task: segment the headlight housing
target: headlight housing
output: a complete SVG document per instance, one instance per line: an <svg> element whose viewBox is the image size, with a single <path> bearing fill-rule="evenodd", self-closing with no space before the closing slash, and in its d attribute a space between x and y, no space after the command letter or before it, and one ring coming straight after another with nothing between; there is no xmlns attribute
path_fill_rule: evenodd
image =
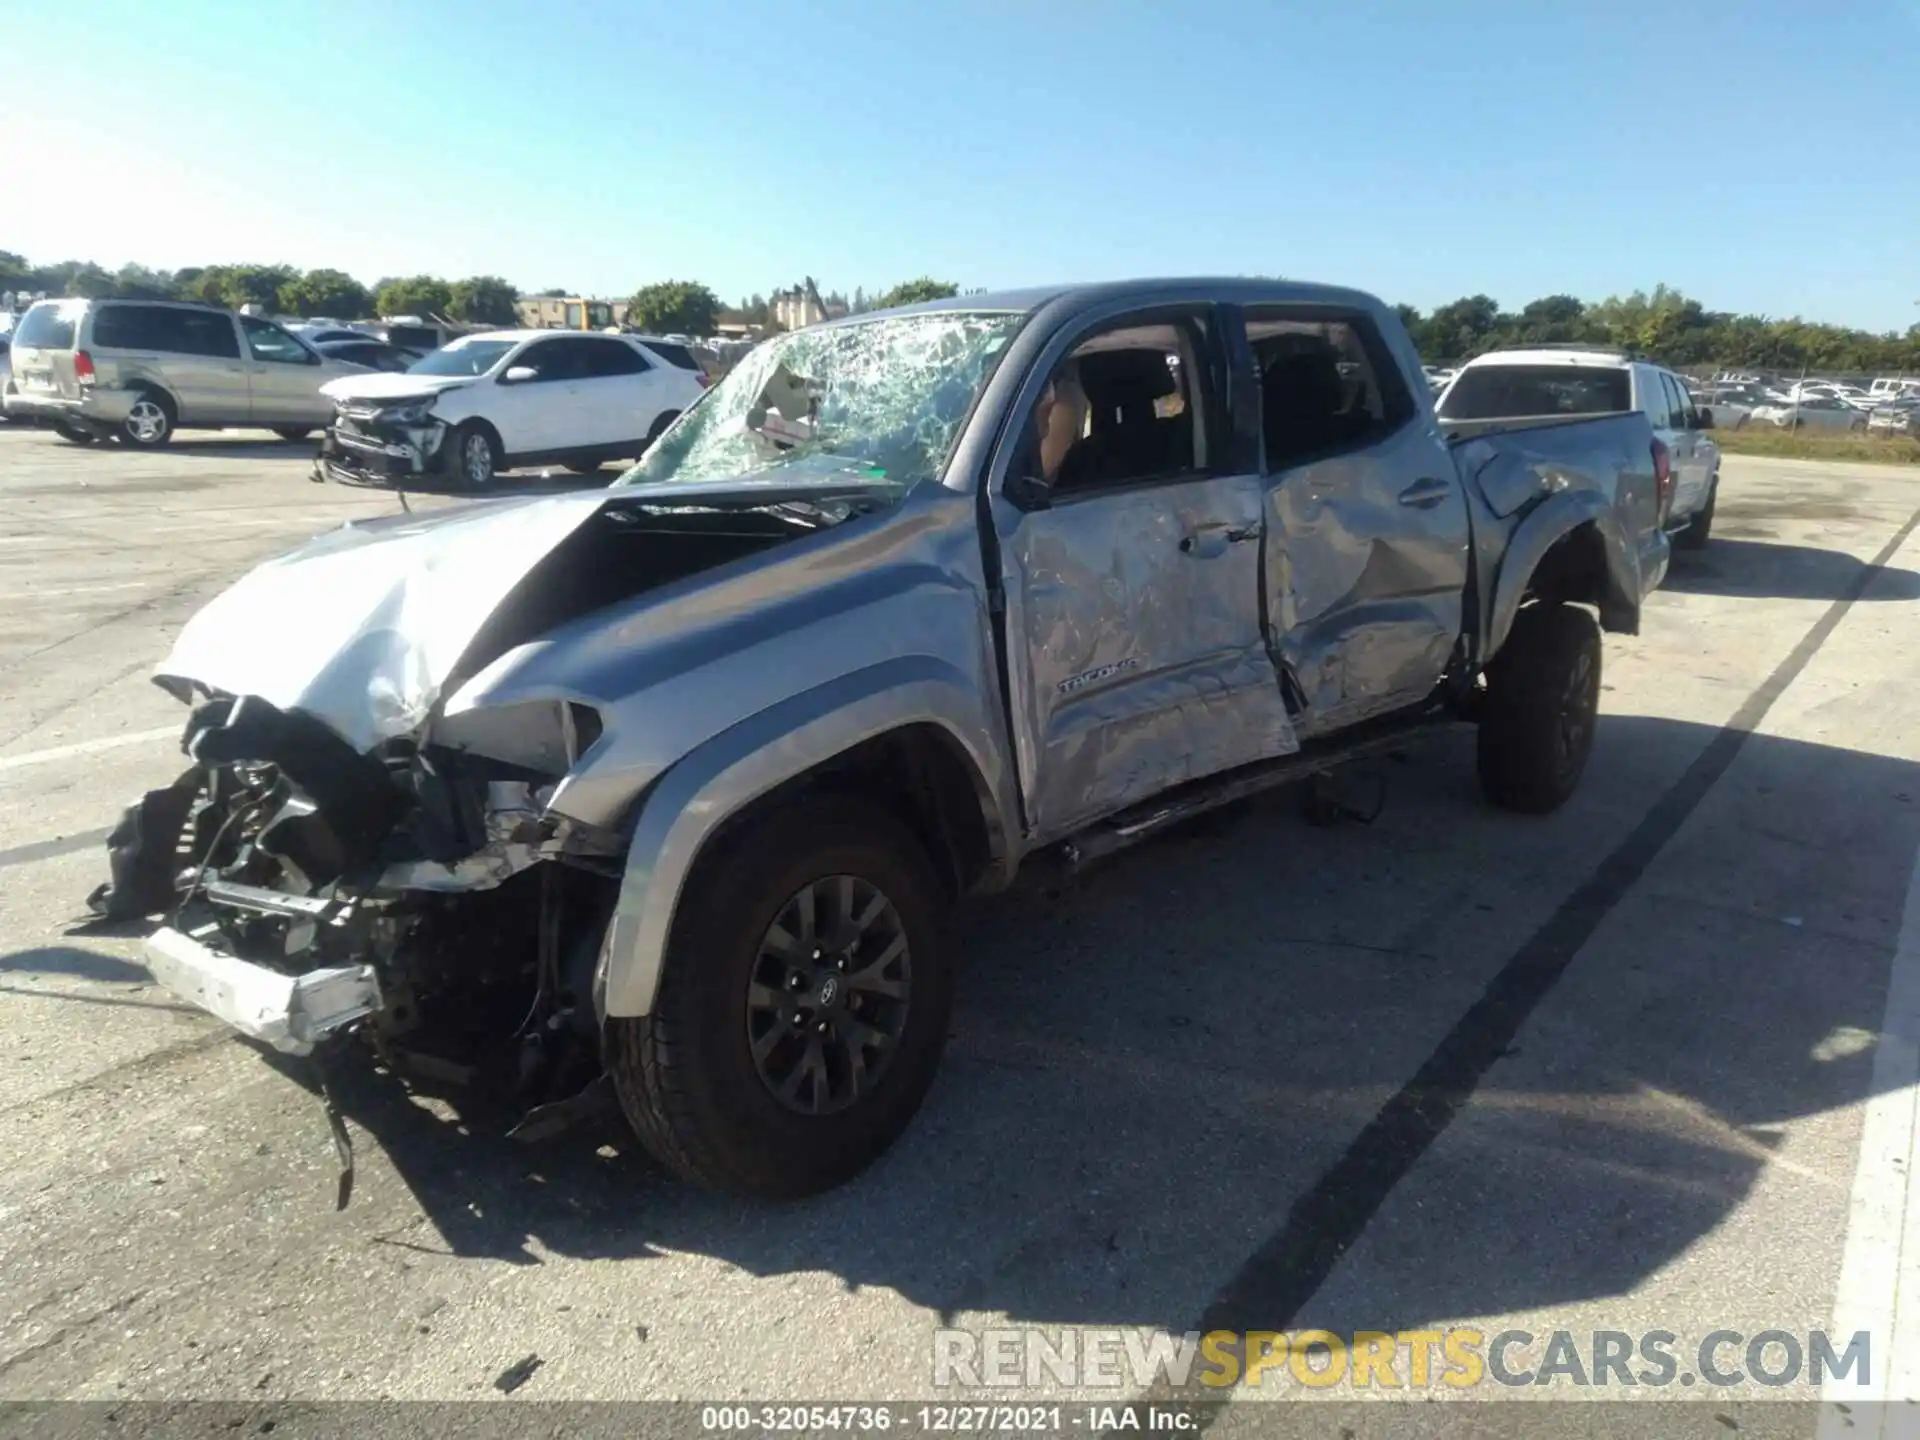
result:
<svg viewBox="0 0 1920 1440"><path fill-rule="evenodd" d="M404 402L381 410L379 419L391 423L405 425L421 424L429 419L437 397L428 397L423 399Z"/></svg>

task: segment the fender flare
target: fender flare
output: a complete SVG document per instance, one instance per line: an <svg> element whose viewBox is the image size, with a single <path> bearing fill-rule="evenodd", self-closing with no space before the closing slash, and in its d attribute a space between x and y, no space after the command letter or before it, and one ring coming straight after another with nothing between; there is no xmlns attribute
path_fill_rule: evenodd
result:
<svg viewBox="0 0 1920 1440"><path fill-rule="evenodd" d="M984 696L962 671L931 656L896 658L846 675L763 710L709 739L666 771L641 802L613 915L608 926L594 987L600 1018L643 1016L653 1008L678 901L703 847L729 819L776 787L877 736L914 724L936 724L954 740L970 765L983 804L993 864L1010 879L1017 825L1011 775Z"/></svg>
<svg viewBox="0 0 1920 1440"><path fill-rule="evenodd" d="M1610 499L1596 490L1566 490L1539 503L1517 526L1502 558L1487 621L1482 663L1496 655L1510 633L1515 616L1542 561L1555 546L1582 527L1591 527L1599 538L1605 560L1605 593L1595 597L1603 628L1617 633L1638 634L1642 596L1650 587L1643 555L1623 532L1618 511ZM1653 538L1659 569L1664 571L1667 537L1656 532Z"/></svg>

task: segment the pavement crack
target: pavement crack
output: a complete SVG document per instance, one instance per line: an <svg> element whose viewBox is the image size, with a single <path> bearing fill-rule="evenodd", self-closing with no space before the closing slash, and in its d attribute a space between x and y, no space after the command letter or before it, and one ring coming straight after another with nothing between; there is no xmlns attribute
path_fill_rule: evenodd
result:
<svg viewBox="0 0 1920 1440"><path fill-rule="evenodd" d="M144 1298L149 1292L145 1287L86 1316L58 1327L46 1338L12 1354L0 1361L0 1376L4 1376L19 1366L63 1344L105 1320L111 1319L123 1313Z"/></svg>

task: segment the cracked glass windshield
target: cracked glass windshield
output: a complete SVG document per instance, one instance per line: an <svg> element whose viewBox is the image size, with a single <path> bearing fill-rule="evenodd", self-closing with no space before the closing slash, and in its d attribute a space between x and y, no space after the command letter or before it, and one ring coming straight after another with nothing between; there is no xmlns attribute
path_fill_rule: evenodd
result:
<svg viewBox="0 0 1920 1440"><path fill-rule="evenodd" d="M723 480L783 466L797 460L843 462L847 475L903 487L939 472L971 403L1025 316L1007 312L937 312L797 331L760 345L616 485Z"/></svg>

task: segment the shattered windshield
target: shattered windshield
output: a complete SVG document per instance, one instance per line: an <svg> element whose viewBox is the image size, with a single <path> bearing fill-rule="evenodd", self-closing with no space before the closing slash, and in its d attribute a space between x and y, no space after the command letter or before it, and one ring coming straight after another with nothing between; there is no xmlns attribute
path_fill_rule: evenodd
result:
<svg viewBox="0 0 1920 1440"><path fill-rule="evenodd" d="M943 311L798 331L759 345L617 484L716 481L805 459L832 458L878 482L908 485L939 472L975 396L1025 317L1016 313Z"/></svg>

